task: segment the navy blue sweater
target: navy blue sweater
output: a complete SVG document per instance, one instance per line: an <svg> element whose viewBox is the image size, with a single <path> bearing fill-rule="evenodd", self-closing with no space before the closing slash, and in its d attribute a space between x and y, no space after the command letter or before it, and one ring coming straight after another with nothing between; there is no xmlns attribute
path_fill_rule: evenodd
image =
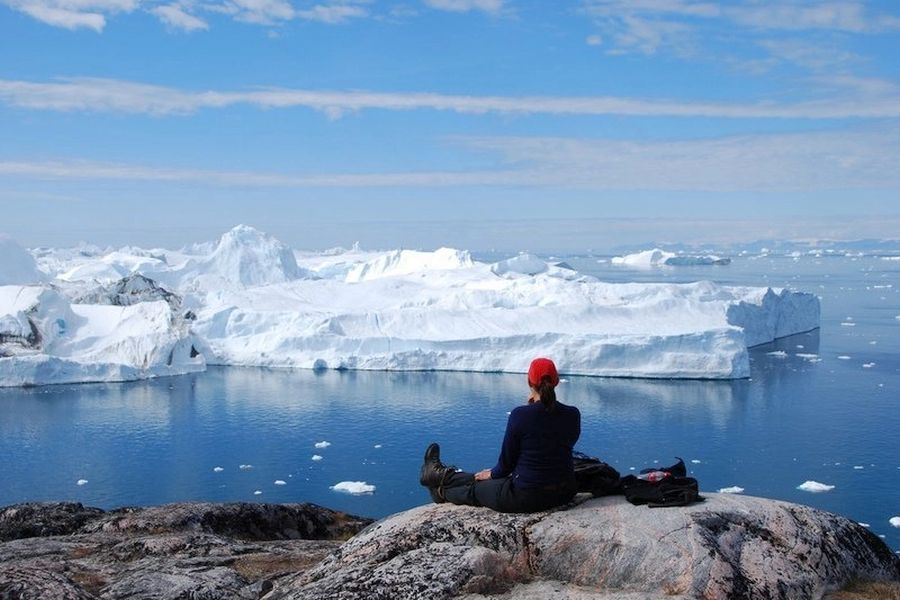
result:
<svg viewBox="0 0 900 600"><path fill-rule="evenodd" d="M516 407L510 414L498 463L491 471L491 478L497 479L512 475L515 487L530 488L559 483L573 476L572 450L580 435L580 413L577 408L559 403L554 411L548 413L541 402Z"/></svg>

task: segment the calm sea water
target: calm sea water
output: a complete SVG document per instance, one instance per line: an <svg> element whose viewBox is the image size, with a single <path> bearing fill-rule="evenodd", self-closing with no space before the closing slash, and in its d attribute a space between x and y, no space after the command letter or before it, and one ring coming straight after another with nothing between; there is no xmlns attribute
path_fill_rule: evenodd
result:
<svg viewBox="0 0 900 600"><path fill-rule="evenodd" d="M422 453L429 441L440 441L446 460L471 470L494 465L508 412L526 397L524 376L503 374L314 372L213 367L202 374L142 382L0 390L0 505L33 500L74 500L105 508L189 500L308 501L377 518L429 500L416 481ZM900 511L900 319L900 263L876 258L786 258L738 259L730 266L669 269L643 272L619 269L589 257L566 258L570 265L612 281L693 281L707 279L732 284L787 286L817 293L824 299L821 331L790 337L752 351L752 379L730 382L622 380L570 376L560 389L561 400L579 407L584 418L580 449L603 458L623 472L683 457L705 491L739 485L749 494L804 503L843 514L868 525L900 551L900 531L887 522ZM376 485L376 493L357 497L334 492L329 487L346 479ZM808 479L835 486L832 491L815 495L795 488ZM814 362L797 354L818 354L822 361ZM782 349L786 356L768 354Z"/></svg>

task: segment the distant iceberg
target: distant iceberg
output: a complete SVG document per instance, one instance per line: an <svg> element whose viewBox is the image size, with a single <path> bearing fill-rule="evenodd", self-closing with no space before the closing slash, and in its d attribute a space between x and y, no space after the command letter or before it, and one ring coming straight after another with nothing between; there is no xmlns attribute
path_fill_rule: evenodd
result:
<svg viewBox="0 0 900 600"><path fill-rule="evenodd" d="M612 258L611 264L636 268L650 268L662 266L684 266L727 265L731 263L730 258L713 255L701 255L677 254L656 248L654 249Z"/></svg>
<svg viewBox="0 0 900 600"><path fill-rule="evenodd" d="M820 307L816 295L779 289L723 286L705 281L687 284L609 284L526 253L491 264L476 261L464 250L366 252L358 248L317 253L295 252L273 237L241 225L214 243L193 245L179 251L129 248L92 252L41 249L36 265L52 283L0 287L0 386L89 381L114 381L197 371L209 364L320 369L432 370L522 372L535 355L552 355L565 373L617 377L729 379L749 376L748 347L819 327ZM651 264L669 256L657 250L639 260ZM99 277L111 267L118 280Z"/></svg>

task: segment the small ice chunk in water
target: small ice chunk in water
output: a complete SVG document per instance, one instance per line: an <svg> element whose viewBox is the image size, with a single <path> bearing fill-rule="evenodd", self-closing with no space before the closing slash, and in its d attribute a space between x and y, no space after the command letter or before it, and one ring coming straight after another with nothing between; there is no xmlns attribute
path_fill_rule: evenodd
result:
<svg viewBox="0 0 900 600"><path fill-rule="evenodd" d="M851 356L845 355L839 355L837 358L841 360L850 360L851 358Z"/></svg>
<svg viewBox="0 0 900 600"><path fill-rule="evenodd" d="M691 462L693 464L701 464L701 460L696 459L692 459Z"/></svg>
<svg viewBox="0 0 900 600"><path fill-rule="evenodd" d="M852 468L855 470L863 470L864 468L864 466L860 465L856 465Z"/></svg>
<svg viewBox="0 0 900 600"><path fill-rule="evenodd" d="M323 459L322 455L314 454L311 458L312 461L319 461Z"/></svg>
<svg viewBox="0 0 900 600"><path fill-rule="evenodd" d="M239 467L240 470L249 470L253 468L254 467L250 464L243 464L239 465Z"/></svg>
<svg viewBox="0 0 900 600"><path fill-rule="evenodd" d="M870 523L858 522L858 524L864 527L868 528L870 527Z"/></svg>
<svg viewBox="0 0 900 600"><path fill-rule="evenodd" d="M737 486L732 486L730 487L721 488L717 491L720 493L727 494L739 494L745 492L744 488Z"/></svg>
<svg viewBox="0 0 900 600"><path fill-rule="evenodd" d="M869 362L871 363L865 363L861 366L864 368L872 368L877 364L873 362Z"/></svg>
<svg viewBox="0 0 900 600"><path fill-rule="evenodd" d="M346 493L354 495L372 494L376 488L375 486L365 482L355 481L343 481L329 487L334 491Z"/></svg>
<svg viewBox="0 0 900 600"><path fill-rule="evenodd" d="M376 449L378 449L382 448L382 444L375 444L373 447Z"/></svg>
<svg viewBox="0 0 900 600"><path fill-rule="evenodd" d="M75 483L79 486L82 486L87 484L88 482L88 480L84 479L80 479Z"/></svg>
<svg viewBox="0 0 900 600"><path fill-rule="evenodd" d="M796 487L797 489L813 493L820 493L829 491L833 490L836 486L821 483L811 480L809 480Z"/></svg>
<svg viewBox="0 0 900 600"><path fill-rule="evenodd" d="M900 528L900 516L895 516L890 519L889 522L892 526L896 528Z"/></svg>
<svg viewBox="0 0 900 600"><path fill-rule="evenodd" d="M326 441L322 441L315 443L315 448L321 449L328 448L331 444L330 442Z"/></svg>
<svg viewBox="0 0 900 600"><path fill-rule="evenodd" d="M252 493L255 495L261 495L262 493L262 491L260 490L256 490Z"/></svg>
<svg viewBox="0 0 900 600"><path fill-rule="evenodd" d="M803 345L798 344L797 346L796 344L796 348L799 349L803 349L806 347Z"/></svg>
<svg viewBox="0 0 900 600"><path fill-rule="evenodd" d="M281 486L286 485L286 481L278 479L280 480L274 480L274 485Z"/></svg>
<svg viewBox="0 0 900 600"><path fill-rule="evenodd" d="M766 355L778 358L786 358L788 354L784 351L780 350L777 351L769 352Z"/></svg>
<svg viewBox="0 0 900 600"><path fill-rule="evenodd" d="M213 468L213 471L217 473L224 471L224 468L220 467L221 466L217 466Z"/></svg>
<svg viewBox="0 0 900 600"><path fill-rule="evenodd" d="M856 323L850 322L843 322L842 321L841 326L851 327L855 327L856 325Z"/></svg>

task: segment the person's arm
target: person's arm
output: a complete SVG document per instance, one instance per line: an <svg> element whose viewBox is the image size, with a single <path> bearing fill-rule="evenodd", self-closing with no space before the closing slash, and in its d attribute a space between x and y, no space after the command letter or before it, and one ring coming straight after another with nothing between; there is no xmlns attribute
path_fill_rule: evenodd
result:
<svg viewBox="0 0 900 600"><path fill-rule="evenodd" d="M520 451L520 441L517 429L517 423L515 419L516 414L514 410L509 417L498 461L495 467L490 470L490 477L496 479L502 478L510 475L515 467L519 457Z"/></svg>

